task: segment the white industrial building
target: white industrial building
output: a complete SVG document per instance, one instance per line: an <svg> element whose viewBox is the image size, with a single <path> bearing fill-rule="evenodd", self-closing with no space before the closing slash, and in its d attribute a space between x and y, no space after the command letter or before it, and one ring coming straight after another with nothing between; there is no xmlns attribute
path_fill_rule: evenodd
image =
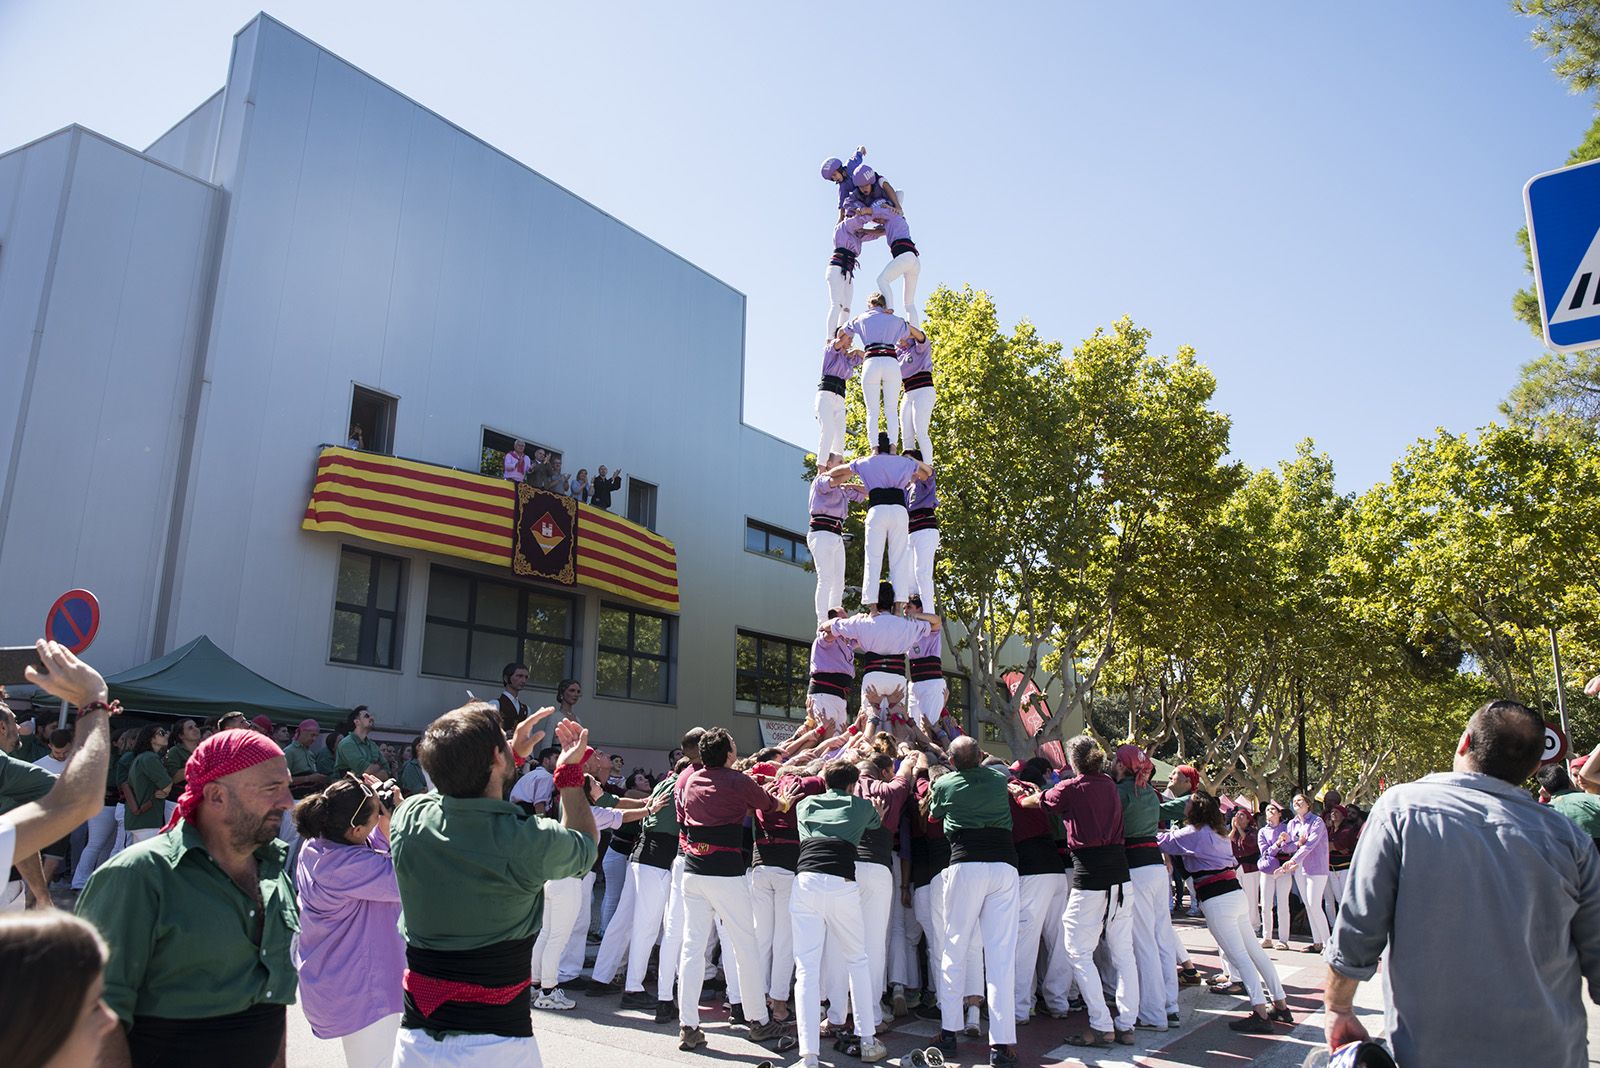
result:
<svg viewBox="0 0 1600 1068"><path fill-rule="evenodd" d="M472 691L493 697L506 649L583 682L582 717L602 742L635 750L667 749L691 723L735 723L743 746L757 741L756 716L801 717L813 575L785 557L807 529L801 449L742 423L745 296L677 255L264 14L236 35L227 84L142 153L75 125L0 156L0 364L10 385L0 403L0 593L4 598L3 645L31 642L52 599L71 586L95 590L105 617L89 659L109 673L145 662L203 634L260 674L332 705L370 704L383 725L418 727ZM345 443L352 420L366 423L368 450L475 472L485 449L516 435L564 454L567 472L606 464L627 474L612 511L637 518L675 545L680 611L659 614L610 592L521 581L506 567L301 527L321 445ZM727 478L704 476L711 457Z"/></svg>

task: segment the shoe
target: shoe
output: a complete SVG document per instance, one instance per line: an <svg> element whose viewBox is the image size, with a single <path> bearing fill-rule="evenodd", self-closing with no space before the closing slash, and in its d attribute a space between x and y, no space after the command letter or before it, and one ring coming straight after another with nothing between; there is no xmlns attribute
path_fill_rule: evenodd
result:
<svg viewBox="0 0 1600 1068"><path fill-rule="evenodd" d="M1135 1037L1134 1030L1116 1030L1114 1033L1114 1040L1117 1044L1126 1045L1135 1045Z"/></svg>
<svg viewBox="0 0 1600 1068"><path fill-rule="evenodd" d="M1308 954L1319 954L1323 952L1323 944L1319 943L1313 943L1301 951Z"/></svg>
<svg viewBox="0 0 1600 1068"><path fill-rule="evenodd" d="M1181 1016L1179 1012L1168 1012L1167 1017L1169 1027L1181 1025Z"/></svg>
<svg viewBox="0 0 1600 1068"><path fill-rule="evenodd" d="M942 1056L948 1059L958 1056L958 1037L956 1032L941 1029L934 1047Z"/></svg>
<svg viewBox="0 0 1600 1068"><path fill-rule="evenodd" d="M707 1041L703 1032L699 1027L680 1027L679 1047L680 1051L692 1051L698 1048L705 1046Z"/></svg>
<svg viewBox="0 0 1600 1068"><path fill-rule="evenodd" d="M786 1024L769 1018L757 1024L750 1025L747 1037L754 1042L764 1042L780 1037L786 1029Z"/></svg>
<svg viewBox="0 0 1600 1068"><path fill-rule="evenodd" d="M577 1005L567 997L561 987L548 991L543 991L534 999L533 1008L563 1011L574 1009Z"/></svg>
<svg viewBox="0 0 1600 1068"><path fill-rule="evenodd" d="M1081 997L1069 998L1068 1009L1069 1014L1077 1012L1086 1012L1086 1004Z"/></svg>
<svg viewBox="0 0 1600 1068"><path fill-rule="evenodd" d="M1268 1019L1253 1011L1240 1018L1230 1021L1228 1025L1230 1029L1237 1032L1253 1034L1270 1034L1274 1033L1272 1022Z"/></svg>
<svg viewBox="0 0 1600 1068"><path fill-rule="evenodd" d="M669 1000L655 1001L655 1022L659 1024L673 1022L678 1016L677 1007L673 1001Z"/></svg>
<svg viewBox="0 0 1600 1068"><path fill-rule="evenodd" d="M585 992L585 997L597 997L608 996L621 993L621 985L616 982L605 983L597 982L590 982ZM648 1009L651 1005L640 1006Z"/></svg>
<svg viewBox="0 0 1600 1068"><path fill-rule="evenodd" d="M1273 948L1273 941L1269 938L1264 938L1259 941L1262 948L1271 949Z"/></svg>
<svg viewBox="0 0 1600 1068"><path fill-rule="evenodd" d="M908 1012L918 1007L929 999L919 990L914 988L906 991L905 995Z"/></svg>
<svg viewBox="0 0 1600 1068"><path fill-rule="evenodd" d="M586 990L591 984L590 980L581 976L579 976L570 980L561 982L561 986L565 990L577 991Z"/></svg>
<svg viewBox="0 0 1600 1068"><path fill-rule="evenodd" d="M1275 949L1286 951L1290 949L1288 943L1282 940L1278 940L1275 944Z"/></svg>
<svg viewBox="0 0 1600 1068"><path fill-rule="evenodd" d="M729 1011L728 1020L729 1024L745 1025L748 1023L741 1005L737 1004L729 1004Z"/></svg>
<svg viewBox="0 0 1600 1068"><path fill-rule="evenodd" d="M934 1001L931 1000L918 1006L914 1014L918 1019L933 1020L937 1020L941 1018L941 1012L938 1006Z"/></svg>
<svg viewBox="0 0 1600 1068"><path fill-rule="evenodd" d="M904 986L900 984L895 984L892 989L890 1007L893 1018L899 1018L907 1015L908 1009L906 994Z"/></svg>
<svg viewBox="0 0 1600 1068"><path fill-rule="evenodd" d="M1165 1022L1157 1023L1147 1023L1143 1021L1135 1021L1135 1029L1155 1031L1156 1032L1166 1032L1169 1028L1169 1023Z"/></svg>
<svg viewBox="0 0 1600 1068"><path fill-rule="evenodd" d="M654 1012L657 1007L657 1000L652 994L646 991L625 991L622 995L620 1005L621 1009L637 1010L649 1012Z"/></svg>
<svg viewBox="0 0 1600 1068"><path fill-rule="evenodd" d="M1187 911L1186 915L1191 918L1200 918L1203 914L1198 906L1191 906Z"/></svg>
<svg viewBox="0 0 1600 1068"><path fill-rule="evenodd" d="M706 993L726 993L726 981L719 976L716 977L708 978L702 983L702 991Z"/></svg>
<svg viewBox="0 0 1600 1068"><path fill-rule="evenodd" d="M1050 1008L1047 1007L1046 1012L1052 1019L1064 1019L1071 1015L1073 1010L1069 1007L1064 1009Z"/></svg>
<svg viewBox="0 0 1600 1068"><path fill-rule="evenodd" d="M884 1059L888 1053L886 1046L875 1038L870 1038L861 1043L858 1057L864 1062L873 1062Z"/></svg>
<svg viewBox="0 0 1600 1068"><path fill-rule="evenodd" d="M1246 988L1242 982L1235 981L1227 984L1212 984L1209 988L1213 994L1226 995L1243 995L1247 993Z"/></svg>
<svg viewBox="0 0 1600 1068"><path fill-rule="evenodd" d="M990 1046L989 1059L989 1065L993 1068L1015 1068L1019 1062L1015 1053L1011 1051L1010 1047L1005 1045Z"/></svg>
<svg viewBox="0 0 1600 1068"><path fill-rule="evenodd" d="M1286 1007L1280 1008L1274 1007L1269 1010L1268 1016L1270 1020L1291 1025L1295 1024L1295 1019L1291 1010Z"/></svg>

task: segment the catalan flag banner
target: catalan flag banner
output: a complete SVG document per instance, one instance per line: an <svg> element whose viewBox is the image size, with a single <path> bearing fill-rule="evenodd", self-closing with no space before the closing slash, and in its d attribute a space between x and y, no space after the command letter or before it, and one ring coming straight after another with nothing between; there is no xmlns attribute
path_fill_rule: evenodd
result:
<svg viewBox="0 0 1600 1068"><path fill-rule="evenodd" d="M320 451L311 497L301 527L306 530L344 533L387 544L400 545L514 569L518 535L517 483L420 462L331 446ZM578 503L575 522L569 528L576 584L597 588L633 602L671 612L679 611L676 554L672 542L605 510ZM530 516L523 560L543 528L533 529L543 513ZM562 583L561 575L538 577Z"/></svg>

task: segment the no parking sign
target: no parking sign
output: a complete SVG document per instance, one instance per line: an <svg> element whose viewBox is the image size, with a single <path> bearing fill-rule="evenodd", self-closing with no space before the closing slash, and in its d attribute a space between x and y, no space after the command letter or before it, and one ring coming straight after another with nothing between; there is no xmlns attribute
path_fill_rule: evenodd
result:
<svg viewBox="0 0 1600 1068"><path fill-rule="evenodd" d="M1555 725L1546 722L1545 727L1543 755L1541 759L1541 764L1547 764L1562 760L1567 756L1569 747L1566 735Z"/></svg>
<svg viewBox="0 0 1600 1068"><path fill-rule="evenodd" d="M94 640L100 621L100 609L97 599L89 590L74 589L66 592L57 599L47 614L44 632L47 638L66 647L75 654L82 653Z"/></svg>

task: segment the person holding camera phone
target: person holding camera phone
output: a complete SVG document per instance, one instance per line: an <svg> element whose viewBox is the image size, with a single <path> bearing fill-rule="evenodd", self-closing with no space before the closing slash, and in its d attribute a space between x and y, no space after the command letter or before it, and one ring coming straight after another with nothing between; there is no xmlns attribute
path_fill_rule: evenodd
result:
<svg viewBox="0 0 1600 1068"><path fill-rule="evenodd" d="M404 1006L402 978L405 967L405 946L397 927L400 911L399 892L388 842L389 817L402 795L393 782L349 774L298 801L292 814L303 841L293 874L300 907L300 934L293 954L304 1012L317 1038L341 1040L348 1068L373 1068L390 1065Z"/></svg>

